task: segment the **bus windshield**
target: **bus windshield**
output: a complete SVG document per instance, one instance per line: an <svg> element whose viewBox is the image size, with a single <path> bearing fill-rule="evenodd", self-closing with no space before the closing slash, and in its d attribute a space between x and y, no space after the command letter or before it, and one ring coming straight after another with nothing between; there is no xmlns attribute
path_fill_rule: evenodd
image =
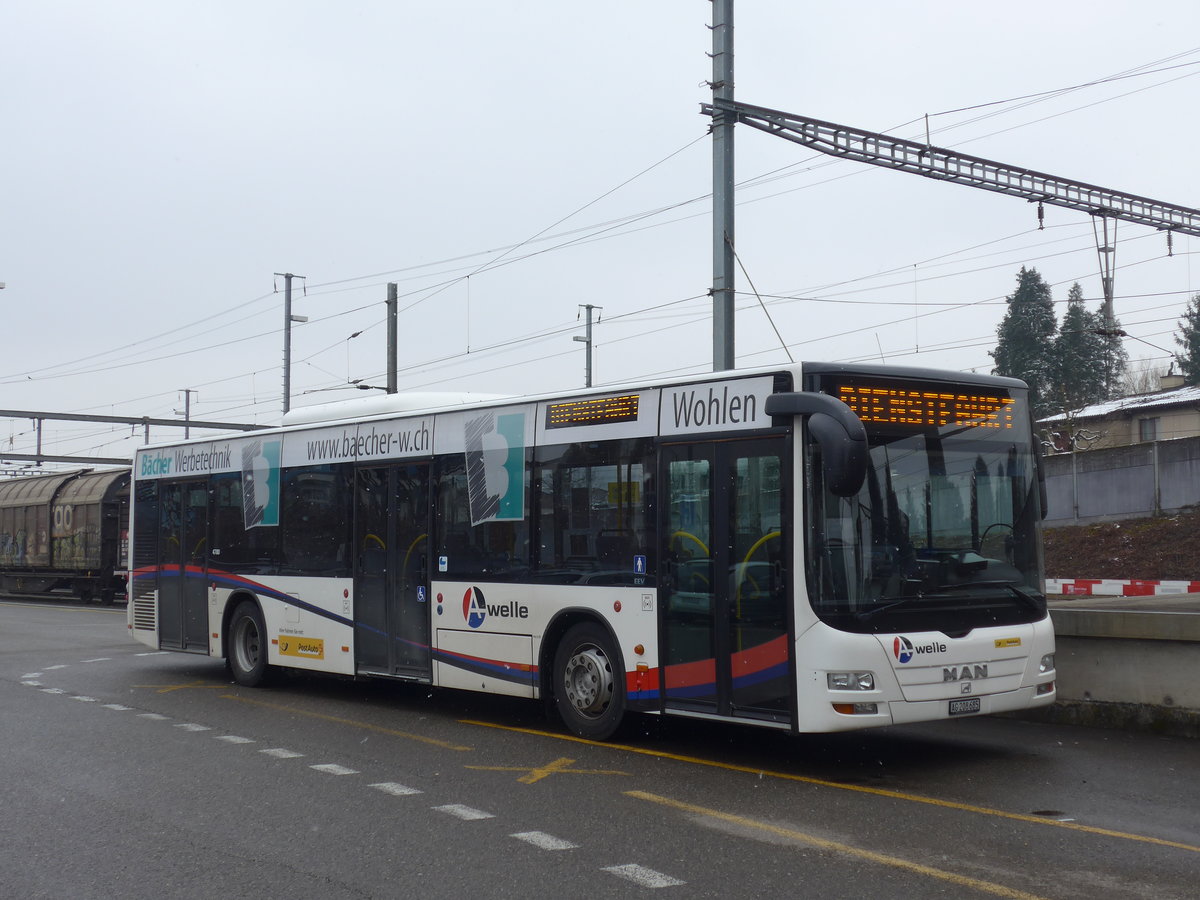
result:
<svg viewBox="0 0 1200 900"><path fill-rule="evenodd" d="M842 630L872 633L923 630L962 634L978 627L1033 622L1045 617L1045 599L1041 593L1040 506L1036 465L1024 392L1014 388L990 389L903 384L861 381L839 388L839 395L865 421L871 458L863 485L856 495L842 498L818 487L810 493L810 596L814 610L823 621ZM809 467L819 483L819 467Z"/></svg>

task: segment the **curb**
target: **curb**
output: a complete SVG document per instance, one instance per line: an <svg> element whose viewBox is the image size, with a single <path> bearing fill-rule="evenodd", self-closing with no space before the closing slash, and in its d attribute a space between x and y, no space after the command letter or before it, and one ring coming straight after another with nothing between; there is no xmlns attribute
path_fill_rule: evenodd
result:
<svg viewBox="0 0 1200 900"><path fill-rule="evenodd" d="M1194 739L1200 738L1200 711L1132 703L1083 700L1059 700L1049 707L1003 714L1009 717L1054 724L1062 724L1149 733L1165 736Z"/></svg>

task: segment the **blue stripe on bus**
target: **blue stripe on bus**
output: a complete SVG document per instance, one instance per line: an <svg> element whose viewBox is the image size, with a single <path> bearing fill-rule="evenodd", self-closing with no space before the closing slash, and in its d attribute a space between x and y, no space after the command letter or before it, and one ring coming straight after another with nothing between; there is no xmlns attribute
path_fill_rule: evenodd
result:
<svg viewBox="0 0 1200 900"><path fill-rule="evenodd" d="M477 674L495 678L502 681L530 686L537 681L537 667L524 667L508 663L504 663L458 654L443 650L433 650L433 657L436 661Z"/></svg>
<svg viewBox="0 0 1200 900"><path fill-rule="evenodd" d="M196 579L230 588L250 589L258 595L279 601L299 608L342 625L354 627L354 621L334 613L294 596L241 576L219 570L204 570L187 566L181 573L178 566L168 566L155 569L139 569L135 574L135 579L156 576L160 577Z"/></svg>

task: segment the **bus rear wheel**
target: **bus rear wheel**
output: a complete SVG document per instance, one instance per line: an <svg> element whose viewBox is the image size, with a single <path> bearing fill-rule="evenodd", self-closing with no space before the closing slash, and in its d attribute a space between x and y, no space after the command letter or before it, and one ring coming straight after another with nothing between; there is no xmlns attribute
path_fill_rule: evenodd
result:
<svg viewBox="0 0 1200 900"><path fill-rule="evenodd" d="M235 609L229 623L227 655L227 665L233 678L238 684L248 687L258 687L266 682L269 672L267 661L266 630L261 611L255 603L247 600L240 603Z"/></svg>
<svg viewBox="0 0 1200 900"><path fill-rule="evenodd" d="M625 714L624 673L620 658L607 631L596 623L584 622L571 627L557 647L553 670L555 703L560 717L569 730L578 736L594 740L606 740L618 731Z"/></svg>

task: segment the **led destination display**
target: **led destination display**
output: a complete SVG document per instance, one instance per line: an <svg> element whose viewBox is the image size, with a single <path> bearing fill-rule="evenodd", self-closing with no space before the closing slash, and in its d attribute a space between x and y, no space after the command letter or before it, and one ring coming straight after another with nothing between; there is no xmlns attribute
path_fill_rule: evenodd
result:
<svg viewBox="0 0 1200 900"><path fill-rule="evenodd" d="M550 429L584 425L592 425L625 422L634 422L638 420L639 394L631 394L621 396L554 403L547 407L546 429Z"/></svg>
<svg viewBox="0 0 1200 900"><path fill-rule="evenodd" d="M910 428L915 430L949 427L975 427L1006 430L1013 428L1016 402L1007 392L985 390L948 390L942 385L900 381L871 379L836 385L835 396L850 407L865 424Z"/></svg>

